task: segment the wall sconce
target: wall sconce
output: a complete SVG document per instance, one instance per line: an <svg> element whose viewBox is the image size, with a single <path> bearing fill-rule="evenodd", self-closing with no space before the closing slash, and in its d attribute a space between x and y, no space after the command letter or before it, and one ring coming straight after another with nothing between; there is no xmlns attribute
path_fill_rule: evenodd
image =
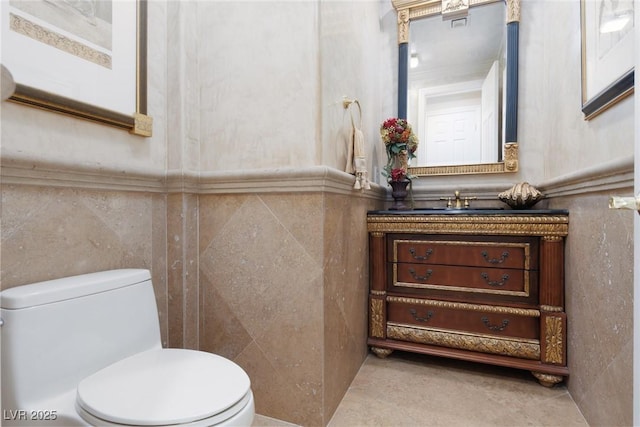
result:
<svg viewBox="0 0 640 427"><path fill-rule="evenodd" d="M409 62L410 68L416 68L419 64L419 59L417 53L413 52L415 53L411 53L410 58L410 64Z"/></svg>

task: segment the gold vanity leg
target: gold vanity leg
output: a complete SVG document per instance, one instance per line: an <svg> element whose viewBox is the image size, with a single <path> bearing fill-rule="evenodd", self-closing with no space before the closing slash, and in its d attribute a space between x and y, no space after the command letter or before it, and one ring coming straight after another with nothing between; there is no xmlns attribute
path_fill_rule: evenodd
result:
<svg viewBox="0 0 640 427"><path fill-rule="evenodd" d="M377 340L386 340L386 293L385 286L387 278L386 269L386 258L385 237L384 233L378 232L371 232L369 241L370 263L370 280L369 303L369 338ZM385 358L394 350L376 347L371 347L372 352L380 358Z"/></svg>
<svg viewBox="0 0 640 427"><path fill-rule="evenodd" d="M371 347L372 352L378 357L383 359L389 356L393 351L392 349L381 348L375 347Z"/></svg>
<svg viewBox="0 0 640 427"><path fill-rule="evenodd" d="M566 367L567 316L564 310L564 241L562 236L543 236L541 240L540 257L540 286L539 290L540 310L540 331L541 353L540 361L544 364ZM563 376L547 374L539 372L532 372L542 386L551 387L563 381Z"/></svg>
<svg viewBox="0 0 640 427"><path fill-rule="evenodd" d="M532 373L538 380L540 384L546 387L553 387L554 385L559 383L563 381L563 377L561 376L554 375L541 373L532 371Z"/></svg>

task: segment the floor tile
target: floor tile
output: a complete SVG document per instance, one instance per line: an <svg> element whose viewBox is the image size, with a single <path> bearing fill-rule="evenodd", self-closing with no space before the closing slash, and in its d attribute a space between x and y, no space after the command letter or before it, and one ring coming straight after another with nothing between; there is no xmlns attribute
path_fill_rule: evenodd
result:
<svg viewBox="0 0 640 427"><path fill-rule="evenodd" d="M550 388L542 387L529 372L519 370L408 353L395 352L386 359L380 359L373 355L368 356L330 422L328 427L384 426L589 426L563 385Z"/></svg>
<svg viewBox="0 0 640 427"><path fill-rule="evenodd" d="M367 358L354 379L327 427L348 427L371 426L381 427L456 426L503 426L507 427L528 426L588 426L564 385L548 388L541 386L529 372L520 370L401 352L395 352L386 359L381 359L371 354ZM253 427L293 427L288 423L257 415Z"/></svg>

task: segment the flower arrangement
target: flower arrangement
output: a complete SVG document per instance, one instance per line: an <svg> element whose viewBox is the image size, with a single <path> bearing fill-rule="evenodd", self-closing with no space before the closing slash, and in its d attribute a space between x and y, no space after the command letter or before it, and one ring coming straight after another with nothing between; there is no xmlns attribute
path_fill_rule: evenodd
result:
<svg viewBox="0 0 640 427"><path fill-rule="evenodd" d="M418 140L412 129L411 125L404 119L396 118L389 118L383 122L380 128L381 137L385 147L388 159L387 163L382 173L392 182L410 181L411 177L408 173L408 165L410 160L415 157L415 153L418 146Z"/></svg>

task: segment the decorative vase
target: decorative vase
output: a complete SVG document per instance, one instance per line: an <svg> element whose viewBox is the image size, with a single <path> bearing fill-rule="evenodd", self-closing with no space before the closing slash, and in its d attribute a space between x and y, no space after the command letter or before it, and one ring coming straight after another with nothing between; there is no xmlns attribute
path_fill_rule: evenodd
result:
<svg viewBox="0 0 640 427"><path fill-rule="evenodd" d="M411 208L404 203L405 199L408 193L407 187L410 183L410 180L406 179L401 181L390 181L389 183L392 189L392 196L394 200L393 204L391 205L390 210L410 210Z"/></svg>

